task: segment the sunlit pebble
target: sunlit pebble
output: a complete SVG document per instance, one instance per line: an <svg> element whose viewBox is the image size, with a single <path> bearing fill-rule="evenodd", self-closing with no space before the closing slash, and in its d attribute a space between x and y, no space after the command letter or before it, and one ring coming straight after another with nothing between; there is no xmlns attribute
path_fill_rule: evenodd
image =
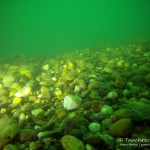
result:
<svg viewBox="0 0 150 150"><path fill-rule="evenodd" d="M44 70L49 70L49 65L47 65L49 64L45 65L41 68Z"/></svg>
<svg viewBox="0 0 150 150"><path fill-rule="evenodd" d="M26 117L24 113L21 113L19 117L19 123L23 123L26 119Z"/></svg>
<svg viewBox="0 0 150 150"><path fill-rule="evenodd" d="M21 92L18 92L14 95L17 97L22 97L23 96Z"/></svg>
<svg viewBox="0 0 150 150"><path fill-rule="evenodd" d="M28 87L24 89L24 92L23 90L24 95L28 95L31 91L31 89L32 88Z"/></svg>
<svg viewBox="0 0 150 150"><path fill-rule="evenodd" d="M57 81L56 77L54 77L50 78L54 81Z"/></svg>
<svg viewBox="0 0 150 150"><path fill-rule="evenodd" d="M3 86L1 85L3 84L0 84L0 88L1 90Z"/></svg>
<svg viewBox="0 0 150 150"><path fill-rule="evenodd" d="M39 96L38 94L38 98L41 98L42 97L41 93Z"/></svg>
<svg viewBox="0 0 150 150"><path fill-rule="evenodd" d="M6 112L8 110L6 108L2 108L0 111L1 114L2 112L2 114Z"/></svg>
<svg viewBox="0 0 150 150"><path fill-rule="evenodd" d="M31 88L30 87L26 87L26 89L25 87L23 91L20 91L16 93L15 94L16 97L22 97L30 94L31 92Z"/></svg>

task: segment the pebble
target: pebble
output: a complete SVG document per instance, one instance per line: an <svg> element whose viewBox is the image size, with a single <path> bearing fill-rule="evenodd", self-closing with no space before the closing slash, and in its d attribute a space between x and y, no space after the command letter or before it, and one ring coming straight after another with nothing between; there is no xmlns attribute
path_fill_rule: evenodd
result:
<svg viewBox="0 0 150 150"><path fill-rule="evenodd" d="M90 123L88 127L90 132L96 133L100 131L101 127L100 124L96 123Z"/></svg>
<svg viewBox="0 0 150 150"><path fill-rule="evenodd" d="M75 109L79 107L82 101L82 100L79 96L73 95L67 95L64 99L63 105L65 109L70 110L71 110Z"/></svg>
<svg viewBox="0 0 150 150"><path fill-rule="evenodd" d="M116 122L110 126L110 133L115 137L129 137L131 135L132 131L132 124L131 119L127 118L122 118L124 119L121 119Z"/></svg>
<svg viewBox="0 0 150 150"><path fill-rule="evenodd" d="M20 104L22 102L22 98L20 97L15 97L13 100L13 104Z"/></svg>
<svg viewBox="0 0 150 150"><path fill-rule="evenodd" d="M66 135L62 137L61 142L64 149L65 150L85 150L85 147L83 142L77 138L73 136L69 135Z"/></svg>
<svg viewBox="0 0 150 150"><path fill-rule="evenodd" d="M112 99L114 99L118 97L118 96L117 92L113 91L112 91L107 94L107 98Z"/></svg>
<svg viewBox="0 0 150 150"><path fill-rule="evenodd" d="M33 141L37 139L37 136L35 130L31 129L22 129L20 130L19 131L17 137L20 142L24 143L29 141Z"/></svg>
<svg viewBox="0 0 150 150"><path fill-rule="evenodd" d="M19 124L23 124L25 122L26 118L25 114L23 113L21 113L19 117Z"/></svg>
<svg viewBox="0 0 150 150"><path fill-rule="evenodd" d="M112 107L108 106L109 105L105 105L101 108L101 112L103 115L107 115L108 116L112 114L113 112L113 111Z"/></svg>
<svg viewBox="0 0 150 150"><path fill-rule="evenodd" d="M44 115L44 110L41 108L36 108L38 109L33 109L31 112L32 115L35 116L35 117L40 115L40 117L43 113Z"/></svg>
<svg viewBox="0 0 150 150"><path fill-rule="evenodd" d="M0 149L1 149L6 145L10 143L18 132L18 128L19 130L17 123L14 119L6 117L5 118L1 118L0 121Z"/></svg>
<svg viewBox="0 0 150 150"><path fill-rule="evenodd" d="M6 145L3 149L4 150L18 150L17 146L10 144Z"/></svg>

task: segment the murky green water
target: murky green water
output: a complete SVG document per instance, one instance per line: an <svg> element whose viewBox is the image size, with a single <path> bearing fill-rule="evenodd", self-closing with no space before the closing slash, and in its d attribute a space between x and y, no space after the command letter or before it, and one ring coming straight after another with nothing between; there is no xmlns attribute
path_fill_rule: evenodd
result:
<svg viewBox="0 0 150 150"><path fill-rule="evenodd" d="M43 55L56 52L57 54L61 51L88 47L89 48L96 48L100 46L100 45L125 43L132 40L150 38L150 29L149 31L150 23L150 8L150 0L92 0L94 1L88 0L62 0L64 1L58 0L54 1L50 0L43 0L39 1L33 0L8 0L6 1L0 1L0 44L1 56L20 55L24 54L30 56L40 54L38 55Z"/></svg>

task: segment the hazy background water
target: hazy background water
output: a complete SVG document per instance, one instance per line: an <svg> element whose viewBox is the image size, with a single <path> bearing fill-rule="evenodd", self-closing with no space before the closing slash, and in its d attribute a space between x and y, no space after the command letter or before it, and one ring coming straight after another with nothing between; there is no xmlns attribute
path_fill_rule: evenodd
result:
<svg viewBox="0 0 150 150"><path fill-rule="evenodd" d="M86 47L95 48L102 44L109 44L122 43L137 39L146 38L150 37L150 0L0 0L0 56L9 56L13 54L18 55L22 54L29 55L41 55L48 54L52 52L58 52L66 50L72 50L78 48L82 48Z"/></svg>

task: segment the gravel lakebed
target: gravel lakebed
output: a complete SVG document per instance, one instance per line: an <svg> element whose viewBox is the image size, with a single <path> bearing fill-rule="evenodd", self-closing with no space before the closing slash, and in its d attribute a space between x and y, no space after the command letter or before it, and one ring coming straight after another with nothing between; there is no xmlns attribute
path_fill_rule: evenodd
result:
<svg viewBox="0 0 150 150"><path fill-rule="evenodd" d="M31 58L23 56L13 57L0 60L0 149L7 150L108 150L134 150L141 149L148 150L150 147L150 96L150 41L144 42L134 42L117 47L105 47L94 50L87 49L75 50L71 52L67 52L53 57L37 57Z"/></svg>

